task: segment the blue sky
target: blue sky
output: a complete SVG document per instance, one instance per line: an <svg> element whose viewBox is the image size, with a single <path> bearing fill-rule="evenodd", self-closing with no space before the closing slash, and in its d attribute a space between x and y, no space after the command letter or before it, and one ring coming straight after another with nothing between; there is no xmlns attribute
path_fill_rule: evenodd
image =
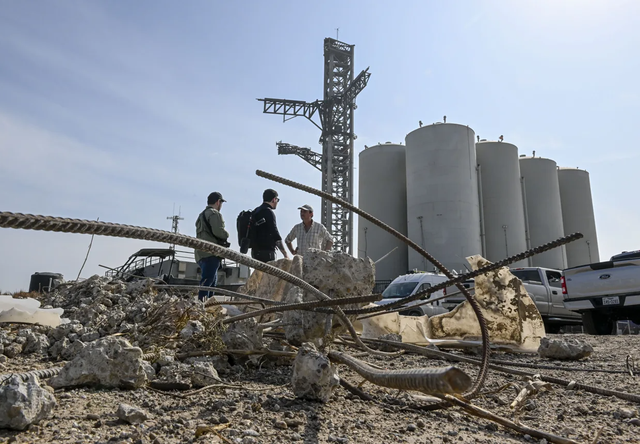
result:
<svg viewBox="0 0 640 444"><path fill-rule="evenodd" d="M400 142L421 120L427 124L441 120L469 125L481 138L495 139L502 134L523 153L552 158L561 166L580 167L590 172L601 258L640 247L636 179L640 156L636 143L640 104L640 1L490 1L458 2L412 1L393 2L195 1L1 1L0 13L0 210L99 220L170 230L172 211L181 209L180 232L194 236L194 222L210 191L221 191L228 201L222 211L235 241L235 218L239 211L259 205L263 188L278 188L282 200L276 214L283 233L299 221L296 207L307 202L319 208L319 199L256 177L253 171L261 169L320 188L320 173L296 156L277 156L275 142L281 140L320 151L318 130L302 118L283 123L279 116L263 115L257 98L272 97L312 101L322 97L323 38L336 36L355 47L355 73L370 66L371 80L359 97L355 116L356 152L382 141ZM87 250L90 236L0 229L0 291L26 289L33 271L55 271L75 279ZM105 271L97 265L118 266L136 249L154 245L143 241L96 237L82 277Z"/></svg>

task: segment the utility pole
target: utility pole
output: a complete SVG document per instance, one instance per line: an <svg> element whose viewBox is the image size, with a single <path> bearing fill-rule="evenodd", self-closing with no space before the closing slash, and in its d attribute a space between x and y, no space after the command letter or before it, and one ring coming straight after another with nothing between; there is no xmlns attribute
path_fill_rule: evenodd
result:
<svg viewBox="0 0 640 444"><path fill-rule="evenodd" d="M180 220L184 220L184 218L180 216L180 208L178 215L175 215L175 206L174 208L174 215L170 217L167 217L168 220L172 220L172 232L176 234L178 233L178 225ZM171 244L169 248L175 251L175 244Z"/></svg>
<svg viewBox="0 0 640 444"><path fill-rule="evenodd" d="M331 38L324 38L324 99L308 102L295 100L267 98L258 100L263 102L263 113L283 115L283 122L299 116L305 117L321 131L322 154L307 149L281 142L277 142L278 154L295 154L322 172L322 190L349 203L353 203L353 177L354 161L353 142L355 138L353 119L356 97L366 87L370 74L367 68L354 78L353 64L354 56L354 45L350 45ZM353 248L353 214L342 207L323 199L321 207L321 222L333 234L335 241L334 246L337 250L352 254ZM317 113L318 121L313 120Z"/></svg>

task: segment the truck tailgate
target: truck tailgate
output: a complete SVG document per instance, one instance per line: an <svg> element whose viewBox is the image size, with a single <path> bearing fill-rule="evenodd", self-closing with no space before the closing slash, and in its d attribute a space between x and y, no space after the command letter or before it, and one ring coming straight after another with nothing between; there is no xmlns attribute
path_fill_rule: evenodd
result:
<svg viewBox="0 0 640 444"><path fill-rule="evenodd" d="M640 293L640 267L637 260L632 261L614 262L606 262L568 269L564 271L567 293L567 299L586 298L600 296L634 294Z"/></svg>

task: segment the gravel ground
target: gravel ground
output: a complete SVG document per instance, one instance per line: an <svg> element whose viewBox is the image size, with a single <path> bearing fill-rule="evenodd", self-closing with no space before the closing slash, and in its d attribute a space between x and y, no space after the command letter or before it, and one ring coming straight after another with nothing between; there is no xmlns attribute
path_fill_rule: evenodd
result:
<svg viewBox="0 0 640 444"><path fill-rule="evenodd" d="M185 443L189 442L224 443L278 443L289 442L312 443L515 443L526 442L543 443L548 441L512 431L485 419L470 416L457 407L433 411L422 411L415 408L420 402L409 395L365 383L362 387L375 401L362 401L339 386L328 404L295 399L289 387L292 367L264 361L259 367L235 365L221 377L229 384L242 384L242 389L210 389L185 399L147 389L123 390L84 388L55 392L58 404L51 417L23 432L0 430L0 442L151 443ZM524 378L491 370L480 396L473 400L474 404L523 425L584 443L592 443L599 429L598 443L640 443L639 405L633 402L555 385L529 398L518 411L509 407L526 382ZM492 354L492 359L527 364L522 370L622 392L638 394L637 379L625 373L627 356L633 361L639 358L640 337L636 336L597 337L584 335L569 335L587 341L595 348L592 356L579 362L550 361L534 355ZM395 359L363 358L373 363L391 368L432 367L443 366L444 362L410 354ZM3 363L0 373L18 372L60 365L30 356L20 356ZM148 411L149 419L139 425L130 425L118 419L115 412L122 402ZM341 365L340 376L356 386L362 378ZM477 367L462 363L458 366L475 377ZM622 373L587 372L594 369L617 370ZM556 367L552 369L534 368L538 365ZM206 433L196 436L199 427ZM557 339L563 335L549 335Z"/></svg>

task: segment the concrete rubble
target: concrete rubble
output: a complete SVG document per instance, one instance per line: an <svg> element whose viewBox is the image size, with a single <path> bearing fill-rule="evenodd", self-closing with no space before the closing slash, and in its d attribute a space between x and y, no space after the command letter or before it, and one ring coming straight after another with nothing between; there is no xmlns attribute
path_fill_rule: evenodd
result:
<svg viewBox="0 0 640 444"><path fill-rule="evenodd" d="M304 257L296 255L291 259L281 259L270 264L303 279L333 299L370 294L375 282L375 270L373 262L369 259L359 258L340 252L331 252L311 249L306 252ZM283 327L287 341L296 346L306 342L312 342L319 346L323 346L334 331L335 322L333 315L306 311L287 311L282 315ZM317 297L283 281L276 283L273 277L257 271L253 273L241 291L249 295L263 297L288 303L296 303L318 301ZM345 306L344 309L361 307L361 305Z"/></svg>
<svg viewBox="0 0 640 444"><path fill-rule="evenodd" d="M550 339L546 337L541 339L538 351L539 356L549 359L566 360L579 360L590 356L593 352L593 347L585 341L577 339L564 337L560 339Z"/></svg>
<svg viewBox="0 0 640 444"><path fill-rule="evenodd" d="M69 322L54 326L6 324L0 329L0 364L20 358L46 361L45 368L62 367L58 374L48 380L49 387L41 386L33 375L24 383L17 376L0 384L0 428L23 430L51 416L56 403L52 388L66 390L55 394L63 404L67 391L117 387L135 395L109 405L109 415L121 424L143 428L149 424L172 428L176 424L164 423L158 418L175 411L158 409L145 399L150 390L228 391L249 368L263 375L277 375L288 379L275 379L272 388L287 382L288 398L253 393L242 409L242 421L249 421L262 409L276 413L293 399L327 402L337 399L340 380L337 368L327 358L325 349L342 330L334 315L308 311L289 311L222 325L220 321L231 312L218 306L205 307L193 297L168 288L154 287L151 279L128 283L95 276L74 285L66 285L42 297L41 304L61 308ZM581 359L589 356L593 350L589 344L567 338L548 341L535 306L509 273L502 269L476 280L476 295L490 326L492 341L538 351L540 357L551 359ZM362 337L420 344L458 344L466 342L478 347L479 330L475 316L466 302L450 313L430 318L426 316L412 317L391 313L354 322L362 332ZM349 255L312 250L304 257L277 260L273 264L303 279L334 299L370 294L374 283L374 264L369 260L355 259ZM277 278L255 271L243 289L243 293L289 303L315 301L316 297ZM209 407L217 415L213 425L226 425L233 411L222 399ZM230 427L228 436L240 443L261 439L247 423L243 431ZM298 419L287 417L274 421L274 428L295 432ZM525 409L536 392L530 388L516 405ZM487 262L479 256L470 261L475 269ZM266 328L284 335L273 338L262 332ZM263 308L259 304L238 306L242 310ZM396 361L380 361L379 365L392 369ZM95 429L108 420L92 417ZM379 351L394 351L394 347L377 344ZM226 349L244 351L234 354L218 353ZM10 408L19 409L20 415L8 414ZM124 441L137 435L113 437Z"/></svg>
<svg viewBox="0 0 640 444"><path fill-rule="evenodd" d="M512 275L507 267L503 267L475 278L475 299L478 303L486 320L490 338L492 344L516 347L521 351L534 352L538 349L541 339L545 334L542 318L535 304L524 288L523 284L519 279ZM480 336L480 327L469 301L465 301L450 312L435 316L430 319L430 331L432 339L441 339L478 340ZM467 258L474 271L491 263L487 260L477 255Z"/></svg>
<svg viewBox="0 0 640 444"><path fill-rule="evenodd" d="M119 405L116 414L118 418L130 424L140 424L149 419L149 414L140 408L123 403Z"/></svg>
<svg viewBox="0 0 640 444"><path fill-rule="evenodd" d="M59 388L81 386L93 386L135 388L142 387L147 381L147 374L145 370L145 363L142 358L142 350L138 347L134 347L125 339L118 337L107 337L94 342L86 347L71 361L66 364L57 376L52 377L49 383L53 388Z"/></svg>
<svg viewBox="0 0 640 444"><path fill-rule="evenodd" d="M334 389L339 385L340 381L337 370L331 363L327 357L318 351L314 344L306 343L300 347L293 364L293 372L291 382L293 392L296 397L324 402L328 401Z"/></svg>
<svg viewBox="0 0 640 444"><path fill-rule="evenodd" d="M17 430L24 430L29 426L42 420L49 417L57 403L53 394L41 386L36 376L30 375L26 382L23 382L21 378L16 376L9 379L9 381L0 387L0 428L7 428Z"/></svg>

